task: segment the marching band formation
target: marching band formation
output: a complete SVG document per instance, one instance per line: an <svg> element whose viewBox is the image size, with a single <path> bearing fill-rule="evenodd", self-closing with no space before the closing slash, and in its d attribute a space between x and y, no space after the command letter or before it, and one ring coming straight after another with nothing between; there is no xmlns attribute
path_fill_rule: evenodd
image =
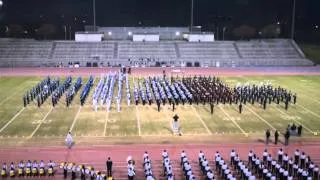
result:
<svg viewBox="0 0 320 180"><path fill-rule="evenodd" d="M277 104L284 103L286 110L290 103L295 104L297 100L297 95L288 90L281 87L274 87L269 83L263 83L259 85L255 84L238 84L233 87L231 87L216 77L204 77L200 76L176 78L171 77L170 81L166 76L160 77L152 76L140 78L133 80L133 96L131 98L129 74L120 72L109 72L105 75L101 75L99 82L96 87L92 99L92 104L94 111L103 110L110 111L114 99L117 111L121 112L122 97L126 97L125 104L130 105L132 100L137 106L140 102L143 105L156 103L160 112L160 106L168 103L173 106L173 112L175 105L188 103L190 104L209 103L211 107L211 113L213 113L214 104L220 104L233 103L239 105L239 112L242 113L242 105L249 103L253 104L257 101L265 110L267 105L273 102ZM59 78L53 79L47 77L25 94L23 98L24 106L26 106L36 98L39 108L47 98L52 94L52 105L55 106L62 95L66 91L66 106L68 107L82 84L82 78L78 77L75 83L71 87L72 79L69 75L63 84L59 84ZM81 106L83 106L93 84L94 79L91 75L88 81L82 91L80 97Z"/></svg>

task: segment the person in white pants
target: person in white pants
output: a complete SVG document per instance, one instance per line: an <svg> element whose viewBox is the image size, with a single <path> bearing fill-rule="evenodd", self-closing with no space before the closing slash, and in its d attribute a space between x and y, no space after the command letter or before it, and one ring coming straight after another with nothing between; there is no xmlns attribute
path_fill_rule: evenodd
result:
<svg viewBox="0 0 320 180"><path fill-rule="evenodd" d="M73 143L73 139L71 133L72 132L68 132L66 139L66 141L65 139L68 148L71 149Z"/></svg>

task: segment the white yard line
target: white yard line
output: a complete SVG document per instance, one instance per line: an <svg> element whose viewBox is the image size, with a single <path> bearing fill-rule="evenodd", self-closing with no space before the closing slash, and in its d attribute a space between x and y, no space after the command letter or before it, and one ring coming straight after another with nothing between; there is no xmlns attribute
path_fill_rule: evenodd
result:
<svg viewBox="0 0 320 180"><path fill-rule="evenodd" d="M251 109L249 106L245 105L243 106L245 107L257 117L262 121L272 128L274 130L275 130L277 129L273 126L263 118Z"/></svg>
<svg viewBox="0 0 320 180"><path fill-rule="evenodd" d="M141 132L140 121L140 114L137 106L135 107L136 111L136 115L137 121L138 132L139 136L141 136Z"/></svg>
<svg viewBox="0 0 320 180"><path fill-rule="evenodd" d="M307 127L297 120L295 119L291 119L297 123L301 124L301 126L310 132L314 134L314 133L311 129L307 128ZM287 115L285 116L290 116L290 115L276 107L273 103L272 105L274 108L275 109L282 114Z"/></svg>
<svg viewBox="0 0 320 180"><path fill-rule="evenodd" d="M208 134L212 135L212 133L207 126L199 114L196 110L192 104L191 106L195 113L198 118L206 130Z"/></svg>
<svg viewBox="0 0 320 180"><path fill-rule="evenodd" d="M109 112L106 112L106 116L105 120L104 131L103 136L106 136L107 122L109 118Z"/></svg>
<svg viewBox="0 0 320 180"><path fill-rule="evenodd" d="M27 85L24 85L27 81L23 83L19 86L18 85L18 90L14 92L14 93L9 96L8 96L0 102L0 106L1 105L10 99L24 89ZM23 96L21 96L21 97L21 102L23 99L22 100ZM21 88L23 89L20 89Z"/></svg>
<svg viewBox="0 0 320 180"><path fill-rule="evenodd" d="M69 132L73 132L72 131L77 120L79 115L82 108L81 106L80 106L78 111L75 117L74 118L73 122L69 130Z"/></svg>
<svg viewBox="0 0 320 180"><path fill-rule="evenodd" d="M320 115L306 108L305 107L298 104L295 104L298 106L302 108L310 113L315 116L319 118L320 118Z"/></svg>
<svg viewBox="0 0 320 180"><path fill-rule="evenodd" d="M0 133L8 126L25 110L24 106L22 109L21 107L21 110L14 115L10 120L11 121L9 121L0 129Z"/></svg>
<svg viewBox="0 0 320 180"><path fill-rule="evenodd" d="M245 136L248 136L248 132L247 134L236 121L231 117L229 113L226 112L223 108L224 107L218 106L227 117L238 127Z"/></svg>
<svg viewBox="0 0 320 180"><path fill-rule="evenodd" d="M50 109L44 117L40 122L32 133L28 138L32 138L34 135L38 130L42 124L46 119L51 112L52 112L53 108L52 106Z"/></svg>

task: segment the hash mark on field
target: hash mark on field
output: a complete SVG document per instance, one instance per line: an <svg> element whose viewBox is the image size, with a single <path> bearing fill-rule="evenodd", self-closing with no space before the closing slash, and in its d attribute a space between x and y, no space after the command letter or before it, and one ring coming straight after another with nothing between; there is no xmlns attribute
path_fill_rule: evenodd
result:
<svg viewBox="0 0 320 180"><path fill-rule="evenodd" d="M109 119L109 111L107 111L106 114L105 123L104 127L104 131L103 136L106 136L106 133L107 123Z"/></svg>
<svg viewBox="0 0 320 180"><path fill-rule="evenodd" d="M305 107L298 104L297 103L298 106L309 112L313 115L319 118L320 118L320 115L306 108Z"/></svg>
<svg viewBox="0 0 320 180"><path fill-rule="evenodd" d="M262 121L272 128L274 130L276 130L276 128L272 126L272 125L259 115L255 112L249 107L246 105L243 106L245 107L257 117Z"/></svg>
<svg viewBox="0 0 320 180"><path fill-rule="evenodd" d="M212 133L207 126L199 114L196 110L192 104L191 106L195 113L198 118L207 131L209 135L210 134L211 136Z"/></svg>
<svg viewBox="0 0 320 180"><path fill-rule="evenodd" d="M32 133L28 138L28 139L33 137L36 132L37 132L41 125L52 111L53 109L53 107L50 108L50 109L44 117L40 122Z"/></svg>
<svg viewBox="0 0 320 180"><path fill-rule="evenodd" d="M69 130L69 132L73 132L72 131L77 120L79 115L82 108L82 106L80 106L78 111L75 117L74 118L73 122Z"/></svg>
<svg viewBox="0 0 320 180"><path fill-rule="evenodd" d="M240 126L229 114L229 113L226 112L223 108L224 107L219 106L219 107L226 116L238 127L245 136L248 136L248 132L247 134Z"/></svg>
<svg viewBox="0 0 320 180"><path fill-rule="evenodd" d="M301 126L305 128L307 130L312 133L314 133L311 129L307 128L307 127L297 120L293 118L292 120L300 124L301 124ZM290 115L285 112L275 107L274 103L273 105L274 109L275 109L279 112L287 116L288 116Z"/></svg>
<svg viewBox="0 0 320 180"><path fill-rule="evenodd" d="M13 116L10 120L11 121L9 121L0 129L0 133L9 125L25 110L24 106L22 109L21 107L21 110Z"/></svg>
<svg viewBox="0 0 320 180"><path fill-rule="evenodd" d="M138 110L138 108L136 105L136 114L137 120L138 132L139 136L141 136L141 132L140 121L140 114Z"/></svg>

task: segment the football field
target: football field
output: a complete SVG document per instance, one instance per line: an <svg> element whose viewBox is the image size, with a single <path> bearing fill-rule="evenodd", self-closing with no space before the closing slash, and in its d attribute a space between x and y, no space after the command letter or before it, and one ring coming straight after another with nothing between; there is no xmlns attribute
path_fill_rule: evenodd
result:
<svg viewBox="0 0 320 180"><path fill-rule="evenodd" d="M25 109L23 105L23 98L24 93L43 79L43 77L0 77L0 133L1 145L6 145L6 141L26 142L34 140L38 140L43 142L56 141L62 142L68 131L71 131L76 141L80 141L90 137L94 144L111 139L120 141L124 138L138 141L140 137L152 139L155 143L164 138L173 138L171 127L172 118L176 113L180 118L180 122L182 129L182 137L192 137L196 142L198 137L206 137L210 138L219 137L247 137L258 136L263 138L265 130L270 129L273 133L276 129L283 133L288 125L292 123L303 126L303 137L313 137L320 133L320 76L269 76L265 77L239 76L237 77L219 77L232 87L239 83L248 83L252 84L271 83L275 87L281 86L297 94L297 105L290 104L288 110L284 110L284 103L278 105L274 103L268 104L265 111L257 102L253 105L247 103L243 109L243 113L239 114L237 105L221 104L215 106L213 115L210 114L210 104L187 104L183 105L179 104L174 112L168 102L158 113L156 104L142 106L141 103L137 106L132 102L129 107L126 103L125 86L123 88L121 113L117 111L116 101L113 100L110 112L106 112L104 107L95 112L92 107L92 95L100 77L97 77L84 106L80 107L80 93L88 78L83 76L83 85L71 104L67 109L64 94L57 105L53 109L50 96L41 107L37 107L36 101L31 102ZM137 78L130 77L130 81L132 98L133 96L133 84ZM115 85L114 92L114 98L119 86ZM73 84L77 78L73 77Z"/></svg>

